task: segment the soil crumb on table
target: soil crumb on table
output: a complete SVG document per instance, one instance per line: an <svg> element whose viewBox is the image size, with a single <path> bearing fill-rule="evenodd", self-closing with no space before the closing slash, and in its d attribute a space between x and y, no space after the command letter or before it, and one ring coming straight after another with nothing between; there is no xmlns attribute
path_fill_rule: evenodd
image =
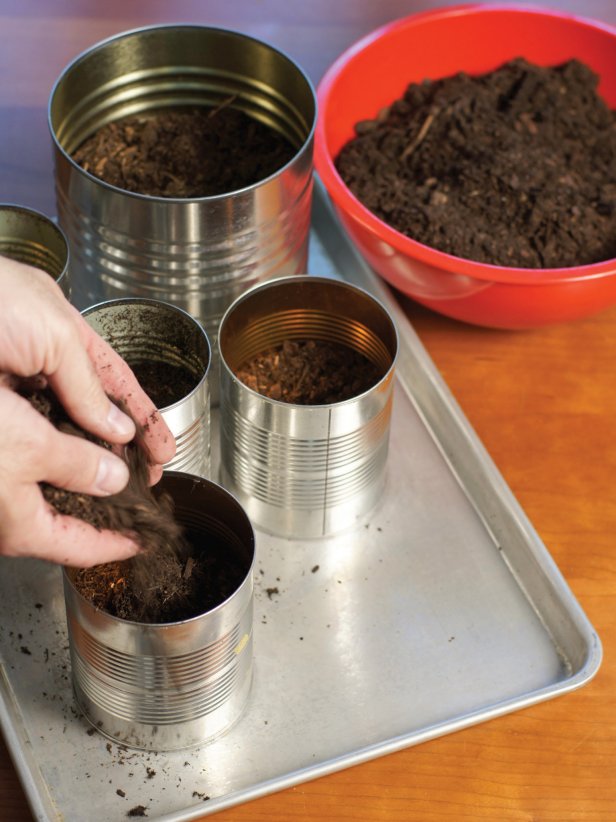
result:
<svg viewBox="0 0 616 822"><path fill-rule="evenodd" d="M599 262L616 256L616 139L615 114L597 92L598 78L588 66L574 59L556 67L540 67L520 58L482 76L459 75L409 85L404 95L373 119L356 123L356 136L343 147L335 161L338 171L355 196L378 217L403 234L446 253L484 263L530 268L566 267Z"/></svg>
<svg viewBox="0 0 616 822"><path fill-rule="evenodd" d="M261 181L282 168L295 155L295 149L285 137L273 129L233 107L234 97L215 108L197 107L173 107L120 119L103 126L83 143L74 153L73 159L87 171L106 182L124 190L152 196L176 198L196 198L233 192Z"/></svg>
<svg viewBox="0 0 616 822"><path fill-rule="evenodd" d="M282 344L268 350L241 364L235 373L238 379L250 388L267 397L289 403L304 404L326 404L345 400L358 395L369 389L383 376L378 367L360 353L346 345L318 340L285 340Z"/></svg>

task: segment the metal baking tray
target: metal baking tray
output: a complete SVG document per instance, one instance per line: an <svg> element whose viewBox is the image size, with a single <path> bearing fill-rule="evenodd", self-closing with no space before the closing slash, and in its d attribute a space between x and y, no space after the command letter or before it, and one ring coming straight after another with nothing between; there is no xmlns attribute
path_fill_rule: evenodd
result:
<svg viewBox="0 0 616 822"><path fill-rule="evenodd" d="M38 560L0 560L0 717L4 734L36 819L81 822L95 812L110 822L126 819L129 810L143 805L148 818L175 822L192 819L545 700L582 686L596 673L601 661L601 643L549 554L458 407L391 293L363 262L342 231L317 180L310 254L310 273L345 278L373 292L389 307L399 328L400 346L386 490L377 507L337 538L299 542L257 534L254 682L245 714L227 734L202 748L171 754L149 754L126 749L93 732L73 707L60 569Z"/></svg>

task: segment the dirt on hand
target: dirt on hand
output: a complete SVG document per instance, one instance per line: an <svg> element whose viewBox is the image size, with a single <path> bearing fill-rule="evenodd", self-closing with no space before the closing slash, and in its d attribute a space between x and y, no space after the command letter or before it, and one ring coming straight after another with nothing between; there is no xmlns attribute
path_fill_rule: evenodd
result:
<svg viewBox="0 0 616 822"><path fill-rule="evenodd" d="M530 268L569 267L616 258L616 116L597 92L598 77L585 65L575 59L555 67L539 67L519 58L477 78L463 73L443 79L410 84L403 97L381 112L376 119L356 123L356 136L344 146L336 160L337 170L356 197L379 218L405 235L443 252L484 263Z"/></svg>

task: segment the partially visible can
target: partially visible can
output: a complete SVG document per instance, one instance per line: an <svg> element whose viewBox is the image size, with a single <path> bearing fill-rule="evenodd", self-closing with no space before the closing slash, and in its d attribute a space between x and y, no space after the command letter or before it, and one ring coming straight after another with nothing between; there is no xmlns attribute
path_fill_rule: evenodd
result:
<svg viewBox="0 0 616 822"><path fill-rule="evenodd" d="M244 505L255 526L274 534L287 537L318 537L332 534L356 523L378 500L384 486L392 403L394 367L398 348L396 327L385 308L368 293L352 285L322 277L306 276L273 280L260 285L237 299L222 318L219 340L221 363L220 411L221 439L221 481ZM235 376L242 364L265 350L277 347L287 340L311 340L345 344L361 354L378 367L380 377L371 388L348 400L320 405L299 405L271 399L252 390Z"/></svg>
<svg viewBox="0 0 616 822"><path fill-rule="evenodd" d="M164 468L205 476L210 473L210 416L209 371L211 357L208 337L199 322L182 309L161 301L135 298L127 298L98 304L82 312L88 324L120 354L130 366L135 368L144 363L158 364L162 374L167 365L171 373L174 368L180 368L192 376L191 389L173 403L158 408L176 440L176 454Z"/></svg>
<svg viewBox="0 0 616 822"><path fill-rule="evenodd" d="M303 273L306 269L312 190L313 131L316 119L316 97L310 80L290 58L271 46L239 32L194 25L157 26L126 32L91 47L67 67L59 77L50 96L49 123L54 146L56 195L59 219L69 238L75 304L81 309L99 301L129 295L165 300L183 308L203 322L214 349L220 318L233 299L249 287L270 277ZM199 198L174 199L131 193L108 184L82 169L71 157L75 150L101 126L120 118L172 106L221 106L231 105L283 134L297 150L291 160L268 178L240 190Z"/></svg>
<svg viewBox="0 0 616 822"><path fill-rule="evenodd" d="M146 624L120 619L94 607L74 586L76 569L64 569L64 586L73 687L77 703L93 726L103 734L122 744L141 749L167 751L191 747L210 741L231 727L240 717L247 700L252 679L253 635L253 590L254 534L248 518L237 501L221 487L205 479L175 472L166 472L158 486L173 497L176 519L188 529L202 536L202 548L206 553L213 539L225 545L225 549L244 570L244 576L235 591L215 608L186 621L163 624Z"/></svg>
<svg viewBox="0 0 616 822"><path fill-rule="evenodd" d="M0 255L8 257L22 263L41 269L50 275L60 287L65 296L70 300L69 265L69 252L68 243L63 231L49 218L35 210L14 204L0 204Z"/></svg>

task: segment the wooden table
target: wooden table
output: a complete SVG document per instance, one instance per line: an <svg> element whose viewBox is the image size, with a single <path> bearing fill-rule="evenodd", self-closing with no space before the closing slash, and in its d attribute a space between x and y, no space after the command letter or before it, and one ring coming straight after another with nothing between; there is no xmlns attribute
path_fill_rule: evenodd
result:
<svg viewBox="0 0 616 822"><path fill-rule="evenodd" d="M440 371L538 531L603 641L605 658L598 676L580 691L220 813L216 819L308 822L316 819L445 822L486 819L513 822L606 821L616 818L616 457L613 432L616 419L616 307L590 319L535 331L505 332L472 327L446 319L405 301L405 309ZM72 56L104 37L132 27L158 22L196 22L238 28L281 47L302 65L316 83L332 60L354 40L386 21L435 4L410 0L274 0L223 2L191 0L90 3L85 0L56 0L45 4L31 0L0 0L0 200L28 205L51 215L55 210L46 106L51 85ZM6 748L0 746L0 819L18 822L32 818ZM606 0L573 0L545 4L616 23L616 5Z"/></svg>

